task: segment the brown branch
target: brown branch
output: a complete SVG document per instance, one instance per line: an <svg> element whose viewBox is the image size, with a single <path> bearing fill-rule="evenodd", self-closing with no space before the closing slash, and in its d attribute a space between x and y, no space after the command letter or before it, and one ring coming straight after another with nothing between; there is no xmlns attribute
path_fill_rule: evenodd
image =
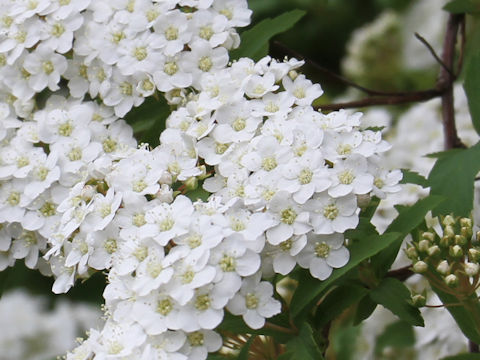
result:
<svg viewBox="0 0 480 360"><path fill-rule="evenodd" d="M453 82L456 78L452 73L447 71L442 66L437 83L446 86L441 98L442 106L442 115L444 131L444 147L446 150L454 148L458 148L465 147L460 140L457 133L455 123L454 99L453 94ZM461 23L464 16L463 14L451 14L448 19L447 28L444 40L442 59L448 69L452 69L454 64L456 41L460 23Z"/></svg>
<svg viewBox="0 0 480 360"><path fill-rule="evenodd" d="M334 111L334 110L363 107L378 105L395 105L408 103L413 102L420 102L429 100L435 98L443 94L443 89L429 89L427 90L407 93L403 95L375 97L369 97L364 99L348 102L331 104L321 105L315 108L317 109Z"/></svg>
<svg viewBox="0 0 480 360"><path fill-rule="evenodd" d="M387 277L390 277L395 278L401 281L403 281L414 275L414 273L411 269L411 266L406 266L398 269L392 270L391 270L387 273Z"/></svg>
<svg viewBox="0 0 480 360"><path fill-rule="evenodd" d="M437 62L441 66L451 75L455 77L451 69L446 66L446 64L442 61L433 48L424 37L417 33L414 33L415 37L425 46L426 46L429 51L434 58Z"/></svg>
<svg viewBox="0 0 480 360"><path fill-rule="evenodd" d="M386 92L367 88L360 85L324 67L316 62L310 58L292 49L277 41L275 41L271 44L282 52L303 61L307 64L311 66L320 73L321 73L335 80L345 84L372 96L399 96L409 94L406 92Z"/></svg>

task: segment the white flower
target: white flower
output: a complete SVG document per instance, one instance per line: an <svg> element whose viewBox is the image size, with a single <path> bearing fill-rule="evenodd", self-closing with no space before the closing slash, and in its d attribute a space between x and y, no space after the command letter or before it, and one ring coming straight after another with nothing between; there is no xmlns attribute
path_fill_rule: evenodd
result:
<svg viewBox="0 0 480 360"><path fill-rule="evenodd" d="M321 235L316 235L311 233L307 235L308 241L306 245L303 249L297 256L298 264L304 268L309 268L311 275L320 280L324 280L328 278L332 272L333 268L339 268L345 266L348 262L350 257L348 249L344 247L344 239L343 234Z"/></svg>
<svg viewBox="0 0 480 360"><path fill-rule="evenodd" d="M240 292L235 295L233 299L229 301L227 308L233 315L242 315L245 323L253 329L258 329L263 327L265 323L265 318L269 318L281 312L281 303L273 298L273 287L271 283L264 281L260 282L260 276L256 275L249 278L244 279Z"/></svg>
<svg viewBox="0 0 480 360"><path fill-rule="evenodd" d="M45 45L40 45L32 52L25 57L24 66L25 70L30 73L28 81L29 85L37 92L39 92L48 86L50 90L55 91L59 89L58 84L60 80L60 76L67 70L67 62L65 58L59 54L53 53L51 49Z"/></svg>

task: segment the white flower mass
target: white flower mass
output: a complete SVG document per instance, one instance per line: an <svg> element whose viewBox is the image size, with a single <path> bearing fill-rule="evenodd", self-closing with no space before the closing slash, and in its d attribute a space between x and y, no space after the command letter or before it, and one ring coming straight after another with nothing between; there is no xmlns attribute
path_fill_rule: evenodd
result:
<svg viewBox="0 0 480 360"><path fill-rule="evenodd" d="M400 171L381 168L379 158L389 147L378 132L362 128L360 115L342 111L323 114L310 106L324 91L297 72L302 62L295 60L278 61L267 56L256 63L246 57L229 64L228 50L240 45L235 27L249 25L250 12L244 0L3 1L1 6L0 67L0 271L23 258L29 268L49 266L55 279L53 293L67 292L79 278L87 278L95 270L108 272L108 284L104 293L107 322L103 329L89 331L89 337L67 356L67 360L108 359L204 359L222 346L221 336L213 330L223 321L225 309L241 317L255 330L282 310L269 281L261 281L276 273L287 275L298 265L322 281L329 277L333 269L346 265L350 256L343 233L358 226L360 208L356 195L385 195L399 190ZM158 148L136 143L131 126L120 118L157 90L163 92L175 110L168 117ZM189 199L189 184L205 179L202 186L210 195L207 201ZM59 90L42 105L36 102L36 94Z"/></svg>

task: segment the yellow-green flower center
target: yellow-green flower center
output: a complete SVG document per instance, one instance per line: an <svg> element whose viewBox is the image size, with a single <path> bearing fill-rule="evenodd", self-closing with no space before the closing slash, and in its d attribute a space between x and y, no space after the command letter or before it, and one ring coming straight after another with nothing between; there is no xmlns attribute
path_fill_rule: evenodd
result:
<svg viewBox="0 0 480 360"><path fill-rule="evenodd" d="M253 293L247 293L245 298L245 302L247 309L255 309L257 308L259 304L259 300L257 296Z"/></svg>
<svg viewBox="0 0 480 360"><path fill-rule="evenodd" d="M332 220L336 219L339 213L339 211L335 204L330 204L326 206L325 207L323 213L324 217L330 220Z"/></svg>
<svg viewBox="0 0 480 360"><path fill-rule="evenodd" d="M328 256L330 252L330 247L324 242L317 242L315 245L315 249L314 249L316 257L324 258L328 257Z"/></svg>

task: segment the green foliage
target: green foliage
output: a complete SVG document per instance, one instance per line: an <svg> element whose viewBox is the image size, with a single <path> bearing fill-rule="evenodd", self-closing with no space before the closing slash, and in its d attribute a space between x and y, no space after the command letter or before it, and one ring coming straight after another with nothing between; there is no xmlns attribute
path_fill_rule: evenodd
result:
<svg viewBox="0 0 480 360"><path fill-rule="evenodd" d="M358 303L357 308L357 310L354 317L353 322L354 325L357 325L370 316L376 308L378 304L371 300L370 296L366 296Z"/></svg>
<svg viewBox="0 0 480 360"><path fill-rule="evenodd" d="M478 344L480 344L480 333L476 326L476 321L473 316L472 309L468 309L463 306L458 306L458 300L456 297L441 290L432 283L432 288L439 297L443 304L457 304L457 306L446 306L446 308L451 314L466 337ZM472 295L472 303L473 309L476 313L480 313L480 305L479 305L475 295Z"/></svg>
<svg viewBox="0 0 480 360"><path fill-rule="evenodd" d="M473 124L476 131L480 134L480 70L480 18L474 18L475 22L473 30L470 34L468 39L466 55L465 56L465 65L463 70L464 74L464 89L467 96L469 109L471 114ZM480 1L477 5L477 10L480 10Z"/></svg>
<svg viewBox="0 0 480 360"><path fill-rule="evenodd" d="M446 4L443 8L445 10L451 13L457 14L466 13L473 13L480 12L480 1L478 0L453 0Z"/></svg>
<svg viewBox="0 0 480 360"><path fill-rule="evenodd" d="M414 326L424 326L424 322L422 317L418 308L414 306L410 303L411 299L410 291L408 289L403 283L396 279L387 277L383 279L381 283L374 289L370 292L370 296L373 301L384 306L401 319Z"/></svg>
<svg viewBox="0 0 480 360"><path fill-rule="evenodd" d="M429 187L428 180L424 177L416 172L406 169L401 169L403 176L402 180L399 182L402 184L416 184L421 186L425 188L425 187Z"/></svg>
<svg viewBox="0 0 480 360"><path fill-rule="evenodd" d="M440 196L431 196L428 197L419 201L415 204L409 207L401 208L397 208L397 210L401 210L398 217L393 221L387 229L386 232L397 232L401 234L400 236L381 252L372 259L372 265L376 272L379 278L383 277L390 268L394 261L400 249L404 238L424 221L424 218L427 213L443 201L444 198Z"/></svg>
<svg viewBox="0 0 480 360"><path fill-rule="evenodd" d="M314 338L314 334L312 329L310 325L305 321L301 326L299 334L290 340L286 345L287 350L284 354L279 357L279 360L296 360L300 359L305 360L319 360L324 359L323 355L319 348L317 343Z"/></svg>
<svg viewBox="0 0 480 360"><path fill-rule="evenodd" d="M361 326L353 326L350 324L343 324L343 326L336 328L331 337L332 339L332 347L335 355L334 359L349 360L357 360L358 356L356 346L357 339L361 332Z"/></svg>
<svg viewBox="0 0 480 360"><path fill-rule="evenodd" d="M308 272L302 272L300 276L299 284L293 296L290 309L293 317L297 317L309 308L309 305L317 299L338 280L363 261L371 257L386 248L398 239L400 235L399 233L387 233L382 235L378 235L368 236L352 244L349 248L351 256L347 265L341 268L334 270L329 278L324 281L320 281L311 277Z"/></svg>
<svg viewBox="0 0 480 360"><path fill-rule="evenodd" d="M452 213L457 216L469 216L473 206L473 202L474 182L476 174L480 171L480 143L468 149L458 149L444 153L436 162L428 177L431 188L430 194L443 196L445 200L435 207L432 212L434 216L444 214L448 214Z"/></svg>
<svg viewBox="0 0 480 360"><path fill-rule="evenodd" d="M381 354L383 350L387 347L400 348L404 348L413 346L415 342L415 335L412 326L408 322L402 321L397 321L387 326L381 335L378 336L375 346L375 354L377 355Z"/></svg>
<svg viewBox="0 0 480 360"><path fill-rule="evenodd" d="M171 111L171 110L164 97L160 97L159 100L152 96L145 100L145 102L140 106L131 110L126 116L125 119L132 127L136 138L139 143L147 143L152 147L159 145L159 135L165 128L165 122Z"/></svg>
<svg viewBox="0 0 480 360"><path fill-rule="evenodd" d="M331 291L316 309L314 324L316 328L321 328L329 322L341 314L345 309L358 302L367 295L368 289L359 285L351 284L347 284L338 287Z"/></svg>
<svg viewBox="0 0 480 360"><path fill-rule="evenodd" d="M255 25L254 27L242 33L241 38L241 46L237 49L231 52L231 59L238 59L242 57L249 57L256 61L267 55L269 51L268 43L272 37L285 31L292 27L305 15L305 11L299 10L294 10L285 13L273 19L268 18Z"/></svg>

